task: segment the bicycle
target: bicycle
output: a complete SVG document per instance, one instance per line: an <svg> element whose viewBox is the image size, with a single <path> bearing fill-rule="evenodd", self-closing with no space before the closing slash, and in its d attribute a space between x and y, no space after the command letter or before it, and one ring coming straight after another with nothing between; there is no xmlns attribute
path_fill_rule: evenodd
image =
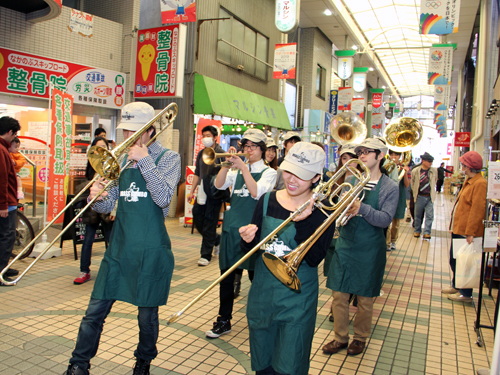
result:
<svg viewBox="0 0 500 375"><path fill-rule="evenodd" d="M30 222L22 212L24 209L24 205L18 204L17 212L17 216L16 237L11 257L15 257L34 239L35 235L33 228ZM24 259L30 255L34 248L35 244L33 244L19 259Z"/></svg>

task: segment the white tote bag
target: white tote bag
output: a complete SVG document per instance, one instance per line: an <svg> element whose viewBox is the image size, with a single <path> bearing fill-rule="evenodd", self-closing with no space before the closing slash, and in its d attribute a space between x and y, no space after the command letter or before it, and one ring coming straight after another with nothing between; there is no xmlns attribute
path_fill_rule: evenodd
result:
<svg viewBox="0 0 500 375"><path fill-rule="evenodd" d="M465 244L457 251L456 256L455 288L464 289L478 288L480 283L480 277L482 253L474 250L473 244Z"/></svg>

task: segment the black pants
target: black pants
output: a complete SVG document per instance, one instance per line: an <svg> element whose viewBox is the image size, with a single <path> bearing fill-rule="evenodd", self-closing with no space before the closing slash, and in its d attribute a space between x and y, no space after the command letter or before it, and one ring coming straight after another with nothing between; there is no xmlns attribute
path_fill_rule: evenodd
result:
<svg viewBox="0 0 500 375"><path fill-rule="evenodd" d="M286 375L288 374L284 374L276 372L272 367L273 366L269 366L269 367L263 370L260 370L256 371L256 375Z"/></svg>
<svg viewBox="0 0 500 375"><path fill-rule="evenodd" d="M243 269L237 269L220 282L220 302L219 315L224 321L232 319L232 315L234 299L234 283L236 274L242 275ZM248 270L248 275L251 282L254 276L254 271ZM227 271L227 269L223 269L225 270L221 270L221 275Z"/></svg>
<svg viewBox="0 0 500 375"><path fill-rule="evenodd" d="M452 287L455 288L455 282L456 262L456 258L453 258L453 239L465 239L466 237L452 233L452 239L450 249L450 256L449 261L450 267L452 271ZM467 297L472 297L472 295L473 289L459 289L460 294Z"/></svg>
<svg viewBox="0 0 500 375"><path fill-rule="evenodd" d="M15 241L16 236L17 218L17 209L8 212L8 217L0 217L0 271L4 269L8 265Z"/></svg>
<svg viewBox="0 0 500 375"><path fill-rule="evenodd" d="M218 210L216 205L211 207L210 212L207 212L208 201L206 205L200 205L196 202L193 208L193 223L198 231L202 236L202 242L200 251L201 257L210 261L212 257L213 247L220 244L220 235L216 231L219 218L219 214L222 202L218 205Z"/></svg>
<svg viewBox="0 0 500 375"><path fill-rule="evenodd" d="M436 190L439 194L441 191L441 189L443 185L444 181L443 179L438 179L437 182L436 186Z"/></svg>

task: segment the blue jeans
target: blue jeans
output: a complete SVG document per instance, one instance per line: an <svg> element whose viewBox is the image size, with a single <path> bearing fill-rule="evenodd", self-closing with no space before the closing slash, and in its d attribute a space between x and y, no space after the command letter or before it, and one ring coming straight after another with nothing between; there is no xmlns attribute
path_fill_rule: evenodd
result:
<svg viewBox="0 0 500 375"><path fill-rule="evenodd" d="M452 233L452 239L450 249L450 254L449 263L453 274L452 281L452 287L455 288L455 280L456 264L456 260L453 256L453 239L465 239L466 237ZM472 297L472 295L473 289L460 289L459 292L462 295L466 297Z"/></svg>
<svg viewBox="0 0 500 375"><path fill-rule="evenodd" d="M414 230L417 234L422 232L422 224L425 212L425 223L424 234L430 235L434 216L433 203L430 196L426 196L418 195L415 204L415 211Z"/></svg>
<svg viewBox="0 0 500 375"><path fill-rule="evenodd" d="M78 334L76 345L69 362L87 370L90 368L90 361L97 353L104 322L115 300L100 300L91 298L85 315L82 319ZM150 361L156 357L158 352L156 346L159 330L158 307L138 307L139 341L137 348L134 353L135 357L146 361Z"/></svg>

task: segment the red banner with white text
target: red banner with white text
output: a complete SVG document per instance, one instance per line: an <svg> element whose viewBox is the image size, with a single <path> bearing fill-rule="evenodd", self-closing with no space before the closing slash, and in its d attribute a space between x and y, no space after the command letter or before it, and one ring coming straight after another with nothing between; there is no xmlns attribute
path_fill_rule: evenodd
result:
<svg viewBox="0 0 500 375"><path fill-rule="evenodd" d="M53 89L51 99L51 117L52 121L50 144L49 175L48 186L50 187L48 194L48 203L47 220L50 221L65 207L66 197L68 192L70 161L72 138L72 122L73 96L65 93L57 89ZM63 216L61 216L56 223L63 223Z"/></svg>

